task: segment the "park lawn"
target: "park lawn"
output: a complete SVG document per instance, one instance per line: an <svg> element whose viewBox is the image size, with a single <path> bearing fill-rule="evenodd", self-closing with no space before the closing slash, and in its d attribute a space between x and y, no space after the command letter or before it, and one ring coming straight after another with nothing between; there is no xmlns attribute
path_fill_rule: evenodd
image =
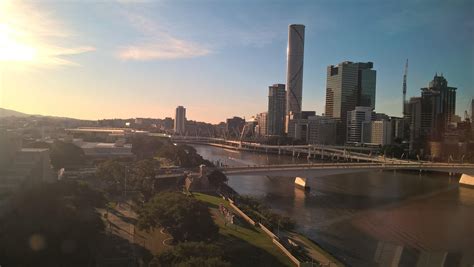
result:
<svg viewBox="0 0 474 267"><path fill-rule="evenodd" d="M329 253L323 249L316 243L305 236L298 233L292 232L292 233L293 236L297 236L297 240L298 239L306 245L312 249L320 253L325 257L338 266L344 266L344 264L342 263L337 259Z"/></svg>
<svg viewBox="0 0 474 267"><path fill-rule="evenodd" d="M195 198L206 203L209 207L215 222L219 227L219 231L220 237L217 243L220 247L228 248L230 252L229 255L235 255L231 262L237 266L294 266L292 262L287 258L264 232L260 229L250 225L240 217L237 224L229 225L225 226L225 220L217 208L221 202L224 206L233 211L228 202L220 197L199 193L193 193Z"/></svg>

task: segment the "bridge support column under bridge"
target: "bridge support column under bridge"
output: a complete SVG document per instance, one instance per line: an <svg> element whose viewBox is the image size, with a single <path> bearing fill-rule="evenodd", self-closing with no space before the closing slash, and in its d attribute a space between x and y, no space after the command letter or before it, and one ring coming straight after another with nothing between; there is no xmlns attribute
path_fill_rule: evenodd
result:
<svg viewBox="0 0 474 267"><path fill-rule="evenodd" d="M462 174L462 175L459 181L459 184L466 185L474 187L474 175L472 175Z"/></svg>
<svg viewBox="0 0 474 267"><path fill-rule="evenodd" d="M296 177L294 182L296 187L306 190L309 190L310 188L307 184L307 178L300 177Z"/></svg>

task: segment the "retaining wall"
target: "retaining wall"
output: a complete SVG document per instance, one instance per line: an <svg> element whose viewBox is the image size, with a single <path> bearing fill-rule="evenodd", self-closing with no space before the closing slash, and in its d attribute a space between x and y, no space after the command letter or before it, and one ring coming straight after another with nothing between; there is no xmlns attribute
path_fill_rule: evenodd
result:
<svg viewBox="0 0 474 267"><path fill-rule="evenodd" d="M257 223L258 225L270 238L279 240L278 236L277 236L267 228L263 225L261 223Z"/></svg>
<svg viewBox="0 0 474 267"><path fill-rule="evenodd" d="M229 205L241 216L248 222L252 225L254 226L256 225L255 221L254 221L242 211L235 205L231 202L229 202Z"/></svg>
<svg viewBox="0 0 474 267"><path fill-rule="evenodd" d="M285 255L297 266L300 266L300 261L293 256L278 240L274 239L272 239L273 243L282 250Z"/></svg>

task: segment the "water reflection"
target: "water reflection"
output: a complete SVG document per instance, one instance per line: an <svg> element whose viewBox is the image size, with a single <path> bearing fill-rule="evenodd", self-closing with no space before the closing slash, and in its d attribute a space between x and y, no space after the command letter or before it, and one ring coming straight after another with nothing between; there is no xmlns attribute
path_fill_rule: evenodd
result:
<svg viewBox="0 0 474 267"><path fill-rule="evenodd" d="M374 256L374 262L379 266L411 266L424 267L441 266L452 267L471 266L473 259L472 254L444 251L423 251L415 250L411 248L402 246L403 245L382 241L377 243L377 245Z"/></svg>

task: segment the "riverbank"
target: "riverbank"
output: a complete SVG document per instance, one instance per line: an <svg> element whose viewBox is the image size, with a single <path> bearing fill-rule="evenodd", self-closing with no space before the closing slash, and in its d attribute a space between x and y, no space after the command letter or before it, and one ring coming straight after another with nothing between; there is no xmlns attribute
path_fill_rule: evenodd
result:
<svg viewBox="0 0 474 267"><path fill-rule="evenodd" d="M236 266L293 266L290 260L279 251L273 244L270 238L260 229L254 227L242 219L235 219L235 223L230 224L218 209L222 206L229 210L233 210L227 201L216 195L200 193L193 193L193 196L207 205L211 212L215 223L219 226L219 231L220 237L215 243L225 250L233 252L226 254L233 259L231 262Z"/></svg>
<svg viewBox="0 0 474 267"><path fill-rule="evenodd" d="M278 232L274 233L266 227L256 221L255 215L250 218L250 214L247 214L239 209L234 203L233 199L241 199L240 195L228 185L224 185L222 191L225 195L229 197L230 205L245 217L247 221L261 229L272 239L274 243L282 249L287 256L291 259L299 266L304 266L304 264L311 264L316 262L323 266L333 267L338 266L345 266L338 259L320 246L315 242L304 235L293 230L278 229ZM284 243L290 250L294 251L293 253L284 248ZM256 210L252 212L260 215L260 211ZM222 203L222 199L218 201ZM226 201L227 206L229 205ZM296 259L294 258L296 254ZM269 209L272 213L271 209Z"/></svg>

